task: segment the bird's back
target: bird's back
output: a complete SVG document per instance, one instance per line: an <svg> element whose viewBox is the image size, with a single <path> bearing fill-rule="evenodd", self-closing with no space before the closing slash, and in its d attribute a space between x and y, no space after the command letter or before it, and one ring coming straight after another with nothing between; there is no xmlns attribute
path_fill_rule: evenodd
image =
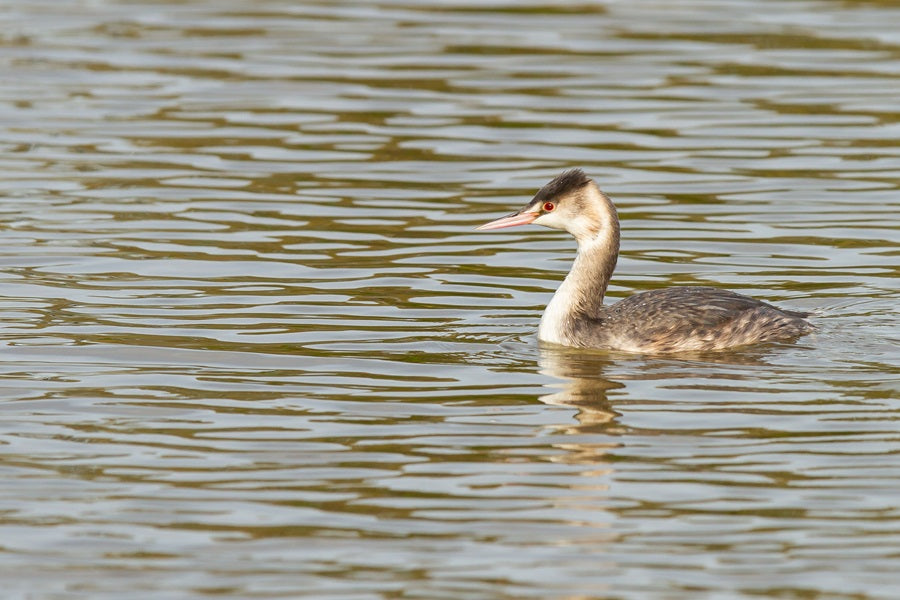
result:
<svg viewBox="0 0 900 600"><path fill-rule="evenodd" d="M571 345L624 350L635 352L664 352L713 350L767 341L791 339L809 332L814 328L805 318L807 313L784 310L750 297L726 290L709 287L674 287L636 294L603 309L600 315L575 315L571 321L569 335Z"/></svg>

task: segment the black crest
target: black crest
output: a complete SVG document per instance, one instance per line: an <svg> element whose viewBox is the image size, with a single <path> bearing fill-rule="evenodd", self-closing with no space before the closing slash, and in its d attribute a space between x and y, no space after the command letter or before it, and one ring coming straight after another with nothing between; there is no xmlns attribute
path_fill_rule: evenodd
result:
<svg viewBox="0 0 900 600"><path fill-rule="evenodd" d="M575 191L588 184L591 180L582 170L577 168L563 172L540 189L535 196L532 202L542 202L555 199Z"/></svg>

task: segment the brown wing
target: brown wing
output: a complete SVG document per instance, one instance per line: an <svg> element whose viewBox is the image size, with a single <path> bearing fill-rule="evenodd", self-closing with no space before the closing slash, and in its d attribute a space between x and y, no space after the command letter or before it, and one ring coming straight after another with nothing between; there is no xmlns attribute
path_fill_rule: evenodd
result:
<svg viewBox="0 0 900 600"><path fill-rule="evenodd" d="M620 340L628 340L629 346L655 352L714 349L770 340L795 337L810 330L811 326L804 319L805 313L783 310L750 297L726 290L708 287L676 287L640 293L607 307L600 319L593 319L593 324L582 322L579 326L594 329L608 341L601 345L626 346Z"/></svg>

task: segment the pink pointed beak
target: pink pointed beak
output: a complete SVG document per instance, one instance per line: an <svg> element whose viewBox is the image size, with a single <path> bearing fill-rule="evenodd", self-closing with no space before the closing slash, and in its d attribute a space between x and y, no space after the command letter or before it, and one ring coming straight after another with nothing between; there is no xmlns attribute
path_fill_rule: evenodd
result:
<svg viewBox="0 0 900 600"><path fill-rule="evenodd" d="M491 230L523 225L532 223L540 214L536 212L530 212L520 211L500 218L477 227L476 230Z"/></svg>

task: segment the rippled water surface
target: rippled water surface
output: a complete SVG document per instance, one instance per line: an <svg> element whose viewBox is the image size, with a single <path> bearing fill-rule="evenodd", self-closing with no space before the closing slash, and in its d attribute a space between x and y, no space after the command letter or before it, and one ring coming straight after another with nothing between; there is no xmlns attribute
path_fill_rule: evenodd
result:
<svg viewBox="0 0 900 600"><path fill-rule="evenodd" d="M80 1L4 2L0 18L0 305L1 309L0 574L7 599L228 598L897 598L900 567L900 362L897 299L900 252L900 5L889 1L480 2ZM673 284L719 285L816 315L817 334L789 343L688 357L582 353L540 347L534 337L541 310L570 264L575 245L562 233L533 227L481 233L474 226L519 207L554 174L583 166L619 204L624 243L611 298Z"/></svg>

